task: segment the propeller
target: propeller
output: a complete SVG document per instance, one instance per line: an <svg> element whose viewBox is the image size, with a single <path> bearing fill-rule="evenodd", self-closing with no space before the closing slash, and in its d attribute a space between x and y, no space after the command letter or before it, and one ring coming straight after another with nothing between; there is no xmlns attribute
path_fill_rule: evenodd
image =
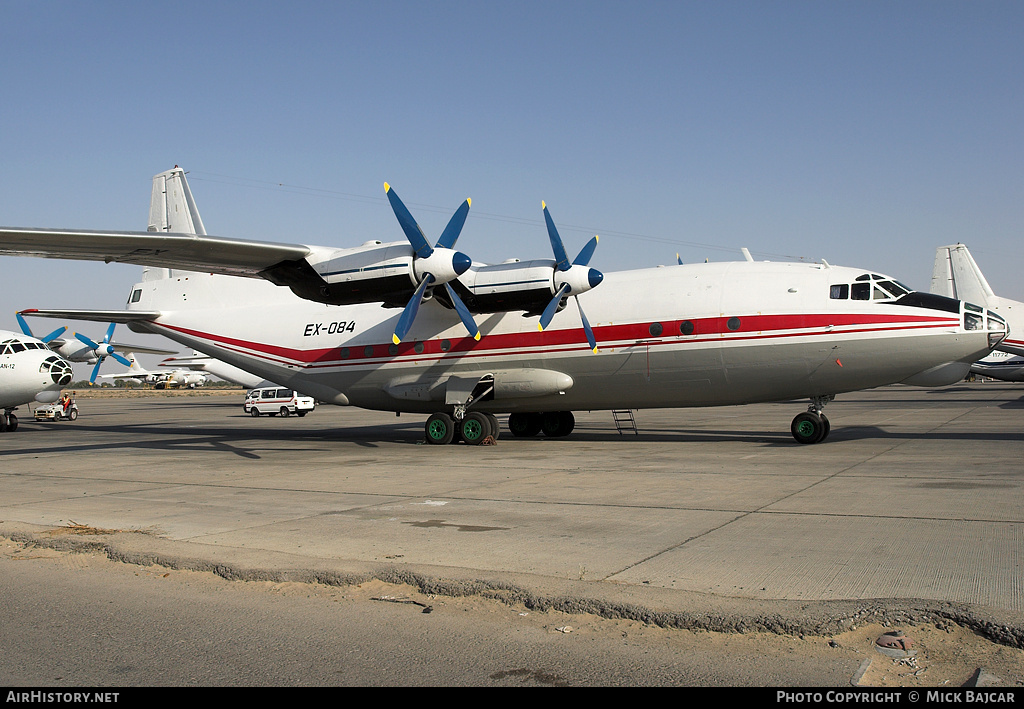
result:
<svg viewBox="0 0 1024 709"><path fill-rule="evenodd" d="M109 356L113 358L120 363L130 367L131 361L115 352L113 347L110 342L116 323L112 323L107 330L102 343L97 343L85 336L79 333L74 334L75 338L92 349L98 360L91 374L90 383L94 383L101 365L105 358Z"/></svg>
<svg viewBox="0 0 1024 709"><path fill-rule="evenodd" d="M598 286L603 281L603 273L588 266L589 262L595 251L598 241L598 236L593 237L581 250L574 260L570 263L563 244L545 203L541 202L549 237L555 258L555 267L553 282L556 290L553 298L541 314L538 328L541 332L547 327L558 310L563 299L571 295L575 298L588 343L593 351L597 351L596 341L592 328L583 311L577 295Z"/></svg>
<svg viewBox="0 0 1024 709"><path fill-rule="evenodd" d="M15 314L24 335L31 337L35 337L32 332L27 322L20 312ZM59 336L68 328L66 326L62 326L42 338L38 338L41 342L47 343Z"/></svg>
<svg viewBox="0 0 1024 709"><path fill-rule="evenodd" d="M385 183L384 187L390 203L407 238L414 249L413 274L419 283L400 317L393 335L393 342L398 345L409 332L427 290L433 286L440 285L444 286L455 309L471 337L478 341L481 335L472 315L449 283L467 271L473 262L469 257L453 248L465 223L471 203L470 199L465 200L451 218L434 247L430 246L422 230L409 211L389 184Z"/></svg>

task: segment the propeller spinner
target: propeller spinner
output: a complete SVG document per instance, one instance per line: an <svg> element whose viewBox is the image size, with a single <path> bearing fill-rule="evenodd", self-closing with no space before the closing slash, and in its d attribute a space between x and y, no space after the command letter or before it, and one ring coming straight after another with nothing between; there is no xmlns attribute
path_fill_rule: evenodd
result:
<svg viewBox="0 0 1024 709"><path fill-rule="evenodd" d="M413 275L419 281L413 295L400 316L393 335L393 342L398 345L409 332L427 289L433 286L443 284L462 322L471 336L476 340L480 340L480 332L471 314L449 283L468 270L472 263L469 257L453 248L460 234L467 217L471 202L469 198L457 209L434 247L430 246L422 230L409 211L389 184L385 183L384 187L390 203L407 238L414 249Z"/></svg>
<svg viewBox="0 0 1024 709"><path fill-rule="evenodd" d="M554 296L541 314L538 328L541 332L547 327L558 310L563 299L571 295L575 298L585 333L591 349L596 353L597 349L595 336L579 302L578 295L599 285L603 279L603 273L588 266L598 243L598 236L593 237L581 250L575 259L570 263L563 244L545 203L541 202L550 240L556 263L553 276Z"/></svg>
<svg viewBox="0 0 1024 709"><path fill-rule="evenodd" d="M94 383L101 365L105 358L109 356L112 357L120 363L130 367L131 361L115 352L113 347L110 342L116 323L112 323L106 332L102 343L97 343L85 336L79 333L75 333L75 338L92 349L97 358L97 362L90 376L90 383Z"/></svg>

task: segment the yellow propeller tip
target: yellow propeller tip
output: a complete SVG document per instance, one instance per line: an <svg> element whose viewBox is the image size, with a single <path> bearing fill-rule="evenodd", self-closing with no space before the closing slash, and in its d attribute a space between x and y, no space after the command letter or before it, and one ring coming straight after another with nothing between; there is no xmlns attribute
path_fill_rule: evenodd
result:
<svg viewBox="0 0 1024 709"><path fill-rule="evenodd" d="M467 198L466 201L467 205L471 206L471 198Z"/></svg>
<svg viewBox="0 0 1024 709"><path fill-rule="evenodd" d="M481 334L478 330L474 337L474 340L479 341L481 338Z"/></svg>
<svg viewBox="0 0 1024 709"><path fill-rule="evenodd" d="M393 343L396 345L400 344L401 340L397 337L398 336L393 334Z"/></svg>
<svg viewBox="0 0 1024 709"><path fill-rule="evenodd" d="M385 191L386 193L389 192L390 188L390 186L386 181L384 184Z"/></svg>
<svg viewBox="0 0 1024 709"><path fill-rule="evenodd" d="M542 209L546 209L546 205L545 201L542 200Z"/></svg>
<svg viewBox="0 0 1024 709"><path fill-rule="evenodd" d="M540 324L538 324L538 331L543 332L544 327Z"/></svg>

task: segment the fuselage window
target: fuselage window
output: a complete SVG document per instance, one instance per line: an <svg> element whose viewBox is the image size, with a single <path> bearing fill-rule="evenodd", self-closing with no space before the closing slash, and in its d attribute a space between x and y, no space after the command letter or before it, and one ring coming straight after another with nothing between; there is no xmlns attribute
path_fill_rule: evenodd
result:
<svg viewBox="0 0 1024 709"><path fill-rule="evenodd" d="M736 317L731 317L727 322L727 327L730 331L734 331L739 330L740 326L740 320Z"/></svg>
<svg viewBox="0 0 1024 709"><path fill-rule="evenodd" d="M130 299L130 303L136 303L140 301L142 293L142 289L135 289L132 293Z"/></svg>
<svg viewBox="0 0 1024 709"><path fill-rule="evenodd" d="M966 330L979 330L983 329L983 317L969 313L965 313L964 318L964 326Z"/></svg>
<svg viewBox="0 0 1024 709"><path fill-rule="evenodd" d="M690 335L694 333L695 329L694 323L690 321L685 321L680 325L680 330L683 335Z"/></svg>
<svg viewBox="0 0 1024 709"><path fill-rule="evenodd" d="M342 348L340 353L342 359L348 359L350 355L350 352L348 348Z"/></svg>
<svg viewBox="0 0 1024 709"><path fill-rule="evenodd" d="M649 333L653 336L660 336L663 331L663 327L661 323L652 323L649 327Z"/></svg>
<svg viewBox="0 0 1024 709"><path fill-rule="evenodd" d="M830 299L849 299L849 284L839 284L837 285L832 285L830 291Z"/></svg>
<svg viewBox="0 0 1024 709"><path fill-rule="evenodd" d="M364 356L368 357L372 357L373 355L373 346L369 345L364 348Z"/></svg>
<svg viewBox="0 0 1024 709"><path fill-rule="evenodd" d="M869 300L870 298L871 285L868 283L855 283L851 288L851 299L856 300Z"/></svg>

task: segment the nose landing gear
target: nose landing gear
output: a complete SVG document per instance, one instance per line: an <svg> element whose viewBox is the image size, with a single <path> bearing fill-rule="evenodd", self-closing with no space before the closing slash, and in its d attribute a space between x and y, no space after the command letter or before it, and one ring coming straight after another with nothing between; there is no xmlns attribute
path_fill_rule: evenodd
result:
<svg viewBox="0 0 1024 709"><path fill-rule="evenodd" d="M810 444L822 442L830 432L830 422L823 412L824 406L834 399L833 395L813 397L807 411L799 414L793 420L791 426L791 433L797 442L803 444Z"/></svg>

